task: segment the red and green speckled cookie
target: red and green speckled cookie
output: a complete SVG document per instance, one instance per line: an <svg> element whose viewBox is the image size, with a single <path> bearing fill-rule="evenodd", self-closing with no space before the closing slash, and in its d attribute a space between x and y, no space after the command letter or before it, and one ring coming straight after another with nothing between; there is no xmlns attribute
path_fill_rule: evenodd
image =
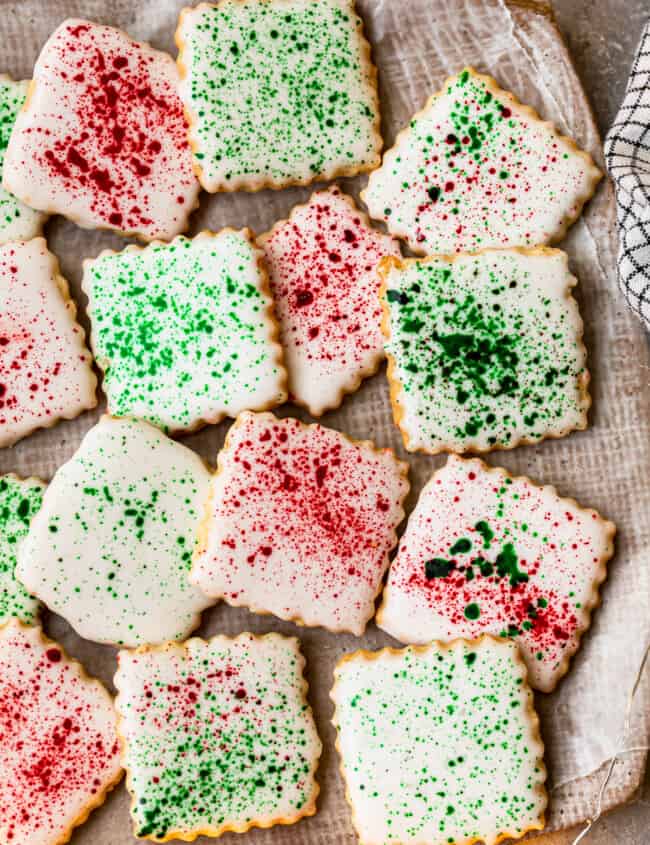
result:
<svg viewBox="0 0 650 845"><path fill-rule="evenodd" d="M68 658L59 645L44 637L40 629L12 621L0 629L0 808L0 841L9 845L57 845L68 841L74 827L84 822L92 810L103 803L107 792L115 786L122 776L116 718L112 700L102 685L86 676L80 664Z"/></svg>
<svg viewBox="0 0 650 845"><path fill-rule="evenodd" d="M378 296L380 281L377 266L382 258L389 255L400 257L400 251L396 240L371 228L367 217L356 208L352 199L333 186L330 190L314 192L307 204L295 207L288 219L276 223L272 230L258 239L266 257L289 375L289 390L292 401L307 408L312 416L319 416L327 410L338 407L344 395L357 389L363 379L376 371L384 355L383 338L380 327L381 307Z"/></svg>
<svg viewBox="0 0 650 845"><path fill-rule="evenodd" d="M47 40L34 66L33 80L24 109L19 113L8 145L3 168L3 186L31 207L51 213L59 213L88 228L109 228L123 234L136 235L146 240L170 238L184 230L198 199L199 185L194 174L183 107L177 91L178 73L173 58L131 38L120 30L83 20L71 19L63 22Z"/></svg>
<svg viewBox="0 0 650 845"><path fill-rule="evenodd" d="M451 455L446 465L435 473L422 492L401 541L398 554L392 564L377 622L384 630L403 642L426 643L433 639L449 640L458 637L475 637L484 632L516 639L526 662L532 686L544 692L551 692L565 672L590 622L590 614L599 601L598 590L606 575L606 565L613 552L614 525L570 499L561 498L553 487L540 487L525 477L511 477L504 469L492 468L477 459L465 460Z"/></svg>
<svg viewBox="0 0 650 845"><path fill-rule="evenodd" d="M402 503L408 491L407 465L397 460L389 449L377 450L368 442L353 442L339 432L317 425L306 426L294 418L278 419L271 414L243 413L230 430L219 459L190 577L207 595L259 612L265 612L306 625L321 625L333 631L351 631L360 636L374 612L374 603L396 539L395 531L403 517Z"/></svg>
<svg viewBox="0 0 650 845"><path fill-rule="evenodd" d="M381 167L372 173L362 197L372 217L385 222L390 232L405 239L412 251L427 255L475 251L490 247L534 246L559 240L593 194L601 175L589 155L579 150L571 139L559 135L550 123L542 121L532 109L519 103L511 94L500 89L493 79L468 69L446 81L442 90L433 96L398 137L394 147L385 154Z"/></svg>
<svg viewBox="0 0 650 845"><path fill-rule="evenodd" d="M29 241L10 242L0 247L0 447L11 445L38 428L51 426L61 419L71 419L96 405L96 378L92 370L92 359L85 345L84 331L76 321L76 305L70 298L66 280L60 275L57 258L48 251L45 239L35 238Z"/></svg>
<svg viewBox="0 0 650 845"><path fill-rule="evenodd" d="M215 5L204 3L182 11L175 37L179 49L180 93L191 123L189 136L202 186L209 191L258 190L265 187L278 188L364 172L378 166L382 140L379 131L379 112L375 69L370 58L370 50L352 0L222 0Z"/></svg>
<svg viewBox="0 0 650 845"><path fill-rule="evenodd" d="M524 666L515 643L486 636L474 641L461 640L399 650L387 648L377 652L360 651L344 657L336 667L332 698L336 707L333 721L338 732L337 744L354 826L362 844L396 842L402 845L495 845L503 839L519 838L529 831L543 829L546 804L544 750Z"/></svg>
<svg viewBox="0 0 650 845"><path fill-rule="evenodd" d="M252 827L269 827L275 824L291 824L316 812L317 785L314 776L322 748L306 697L306 684L303 678L304 661L296 639L270 633L262 638L245 632L234 639L218 636L206 641L194 638L183 644L168 643L156 648L148 646L119 653L119 667L114 681L119 692L117 703L130 793L135 836L162 842L179 838L189 842L201 835L216 837L227 831L243 832Z"/></svg>

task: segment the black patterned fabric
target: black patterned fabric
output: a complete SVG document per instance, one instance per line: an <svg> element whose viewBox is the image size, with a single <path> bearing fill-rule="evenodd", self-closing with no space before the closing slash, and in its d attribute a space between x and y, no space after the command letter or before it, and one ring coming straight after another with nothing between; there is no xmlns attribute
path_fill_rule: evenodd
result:
<svg viewBox="0 0 650 845"><path fill-rule="evenodd" d="M620 238L620 247L618 267L620 286L630 306L650 330L650 21L646 26L635 58L623 103L605 141L605 152L607 167L616 187Z"/></svg>

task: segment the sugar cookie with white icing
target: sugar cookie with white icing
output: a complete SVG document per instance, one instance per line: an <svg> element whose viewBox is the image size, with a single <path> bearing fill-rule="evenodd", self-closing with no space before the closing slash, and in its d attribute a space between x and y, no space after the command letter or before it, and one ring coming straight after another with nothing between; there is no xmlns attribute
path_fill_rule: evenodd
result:
<svg viewBox="0 0 650 845"><path fill-rule="evenodd" d="M199 624L201 611L211 603L188 579L192 553L210 480L208 470L194 452L164 436L158 429L143 422L104 416L86 435L75 455L58 470L44 495L42 507L32 522L29 533L19 550L17 578L52 610L64 617L80 635L91 641L129 646L184 638Z"/></svg>
<svg viewBox="0 0 650 845"><path fill-rule="evenodd" d="M569 662L590 622L590 614L599 602L599 587L606 577L606 566L613 553L614 525L594 511L582 508L574 500L561 498L552 486L540 487L525 477L512 477L503 469L489 467L479 459L464 460L452 455L445 466L436 472L423 490L400 543L399 551L392 564L377 621L379 626L402 642L416 643L476 636L485 632L514 638L520 646L532 687L550 693L568 669Z"/></svg>
<svg viewBox="0 0 650 845"><path fill-rule="evenodd" d="M47 215L28 207L5 189L0 186L0 244L15 240L28 240L41 234L43 224ZM0 180L1 180L5 154L17 115L23 105L26 98L29 84L29 80L15 81L4 75L0 75Z"/></svg>
<svg viewBox="0 0 650 845"><path fill-rule="evenodd" d="M171 56L136 41L120 30L76 18L64 21L47 40L35 64L27 102L17 118L7 149L3 171L3 186L28 205L42 211L64 215L85 228L107 228L126 235L136 235L145 240L168 239L187 228L189 215L197 204L199 187L194 173L183 106L177 92L178 72Z"/></svg>
<svg viewBox="0 0 650 845"><path fill-rule="evenodd" d="M172 643L120 652L115 680L128 788L133 798L132 809L135 836L160 842L176 839L191 841L200 835L217 837L227 831L243 832L252 827L269 827L275 824L291 824L316 812L317 785L314 776L322 748L307 700L303 658L296 639L274 634L259 637L245 632L233 639L218 635L208 641L194 638L183 644Z"/></svg>
<svg viewBox="0 0 650 845"><path fill-rule="evenodd" d="M80 664L69 658L58 644L44 637L38 626L28 627L14 620L0 629L0 808L0 841L9 845L59 845L68 841L74 828L86 820L90 812L100 805L122 776L116 716L111 698L100 682L86 676Z"/></svg>
<svg viewBox="0 0 650 845"><path fill-rule="evenodd" d="M398 842L402 845L472 845L479 842L491 845L543 828L546 804L544 752L525 669L515 644L485 636L476 641L456 640L448 645L434 642L427 646L356 652L344 657L337 666L331 696L335 705L334 723L338 733L337 744L353 823L361 844Z"/></svg>
<svg viewBox="0 0 650 845"><path fill-rule="evenodd" d="M389 553L396 544L395 530L403 517L402 505L408 491L407 465L398 461L389 449L376 450L370 442L353 442L339 432L317 425L306 426L294 418L278 419L271 414L243 413L230 430L218 461L190 579L210 596L259 612L265 612L303 624L362 634L374 611L374 603L387 567Z"/></svg>
<svg viewBox="0 0 650 845"><path fill-rule="evenodd" d="M286 378L269 289L260 251L253 246L250 232L225 229L217 234L203 232L190 240L180 236L169 244L153 243L143 249L131 246L120 252L105 251L96 258L84 262L83 288L88 296L92 346L99 366L104 370L103 386L110 414L144 419L172 432L191 431L247 409L264 410L286 401Z"/></svg>
<svg viewBox="0 0 650 845"><path fill-rule="evenodd" d="M204 3L182 10L176 34L181 95L190 121L190 139L201 184L208 192L278 188L362 173L379 165L381 145L376 73L353 0L265 0L221 0L215 5Z"/></svg>
<svg viewBox="0 0 650 845"><path fill-rule="evenodd" d="M85 345L84 331L76 321L76 306L69 296L68 284L60 274L57 258L48 251L46 241L41 237L27 242L17 241L0 246L0 447L10 446L39 427L49 427L61 419L71 419L96 405L96 378L92 370L92 359Z"/></svg>
<svg viewBox="0 0 650 845"><path fill-rule="evenodd" d="M440 256L424 259L384 259L380 266L388 372L394 416L409 451L485 452L562 436L586 426L590 402L582 320L570 290L578 281L569 273L567 255L558 250L540 248L533 250L489 250L476 255Z"/></svg>
<svg viewBox="0 0 650 845"><path fill-rule="evenodd" d="M15 617L26 624L35 623L39 610L39 601L31 596L15 576L18 546L27 534L31 520L41 506L45 483L36 478L21 479L12 474L0 476L0 626Z"/></svg>
<svg viewBox="0 0 650 845"><path fill-rule="evenodd" d="M404 239L415 253L432 255L474 251L490 247L534 246L560 240L594 192L602 175L588 154L579 150L571 139L560 136L551 124L541 120L533 110L520 104L513 95L499 88L495 80L468 68L446 81L441 91L433 96L397 138L395 145L384 156L382 165L372 173L362 197L372 218L385 222L390 232Z"/></svg>
<svg viewBox="0 0 650 845"><path fill-rule="evenodd" d="M327 410L338 407L344 395L356 390L363 379L376 371L384 355L383 338L380 327L381 309L378 297L380 281L376 265L387 255L400 256L399 246L393 238L372 229L366 216L357 210L352 199L335 187L312 194L308 203L294 208L288 219L275 224L272 230L257 239L264 251L269 272L289 375L289 390L292 401L306 408L312 416L319 416Z"/></svg>

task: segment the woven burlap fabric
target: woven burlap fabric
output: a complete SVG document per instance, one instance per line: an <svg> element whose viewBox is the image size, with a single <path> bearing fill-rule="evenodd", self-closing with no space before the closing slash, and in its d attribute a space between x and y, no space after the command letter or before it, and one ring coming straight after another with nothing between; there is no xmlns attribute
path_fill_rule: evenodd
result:
<svg viewBox="0 0 650 845"><path fill-rule="evenodd" d="M604 184L563 245L580 282L577 293L585 325L594 403L589 430L561 440L490 456L490 462L556 486L560 492L596 508L619 525L617 551L603 595L603 603L568 676L553 695L537 697L553 789L549 820L551 828L568 826L592 813L601 776L598 770L618 747L626 703L650 629L648 609L650 557L650 355L640 326L616 290L616 214L611 186ZM384 138L388 145L446 76L468 63L495 76L500 83L576 139L602 165L600 138L567 52L550 17L534 2L507 5L499 0L360 0L358 6L365 20L380 75ZM346 651L395 643L371 625L363 639L306 629L221 605L206 613L199 634L278 631L299 635L307 657L310 694L325 747L319 778L323 788L318 815L294 827L250 832L245 840L253 845L352 845L354 840L334 749L329 692L334 662ZM0 40L4 70L17 78L28 77L40 47L57 24L68 16L82 16L117 26L172 53L175 22L183 0L18 0L0 3ZM322 421L357 437L394 447L411 464L411 509L424 482L445 459L405 455L391 415L383 370ZM247 226L262 233L309 195L309 188L255 194L202 195L200 208L192 220L192 231ZM49 478L74 451L99 414L93 413L36 434L0 454L0 470ZM108 233L88 232L57 218L47 226L48 240L69 280L85 325L84 299L79 290L82 258L95 256L104 248L120 249L124 241ZM124 845L135 842L130 831L127 796L123 785L74 837L74 845ZM110 685L115 666L114 650L80 640L61 619L46 614L45 627L94 673ZM641 779L646 754L641 751L626 755L618 765L604 799L608 807L629 798ZM628 746L646 746L650 730L650 689L644 678L635 705ZM228 427L225 423L184 440L213 465ZM344 188L357 196L366 178L344 181ZM223 837L225 843L242 841L232 834Z"/></svg>

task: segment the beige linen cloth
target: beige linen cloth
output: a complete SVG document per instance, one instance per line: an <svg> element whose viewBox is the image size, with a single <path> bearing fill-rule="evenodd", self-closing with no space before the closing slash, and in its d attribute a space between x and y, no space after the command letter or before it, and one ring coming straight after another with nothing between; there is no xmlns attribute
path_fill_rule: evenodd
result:
<svg viewBox="0 0 650 845"><path fill-rule="evenodd" d="M577 294L585 324L594 406L587 432L489 457L490 462L556 486L561 492L599 510L618 525L617 551L592 628L566 677L552 696L537 696L550 773L550 828L567 827L593 813L605 763L620 746L628 693L633 685L650 630L650 355L641 328L616 291L616 220L612 189L605 183L563 244L580 283ZM495 0L358 0L380 76L384 139L388 144L448 75L469 64L489 74L590 151L602 167L601 143L570 59L553 23L538 3ZM325 748L318 776L323 789L317 816L289 828L251 831L247 844L351 845L355 842L338 770L328 695L335 661L343 652L393 643L372 625L362 639L303 628L221 605L205 613L199 634L278 631L299 635L308 660L310 695ZM1 69L16 78L27 78L40 48L54 27L68 16L86 17L121 28L174 54L173 31L183 0L0 0ZM310 194L309 188L253 194L202 195L200 210L193 216L192 229L249 226L260 234ZM72 453L97 416L96 412L36 434L0 454L0 471L49 478ZM355 437L371 438L405 456L391 415L383 370L322 421ZM84 231L58 218L48 225L47 235L84 315L85 299L79 292L82 259L124 244L116 235ZM126 791L122 785L74 836L75 845L125 845L132 842ZM46 614L46 628L94 673L110 685L115 666L114 650L80 640L61 619ZM646 751L624 753L603 796L605 808L631 797L642 776ZM644 676L635 699L626 747L645 747L650 730L650 684ZM213 465L228 424L221 424L185 440ZM412 491L407 504L411 509L422 486L444 459L410 455ZM366 179L344 180L344 188L357 196ZM221 841L233 844L242 841L231 833Z"/></svg>

